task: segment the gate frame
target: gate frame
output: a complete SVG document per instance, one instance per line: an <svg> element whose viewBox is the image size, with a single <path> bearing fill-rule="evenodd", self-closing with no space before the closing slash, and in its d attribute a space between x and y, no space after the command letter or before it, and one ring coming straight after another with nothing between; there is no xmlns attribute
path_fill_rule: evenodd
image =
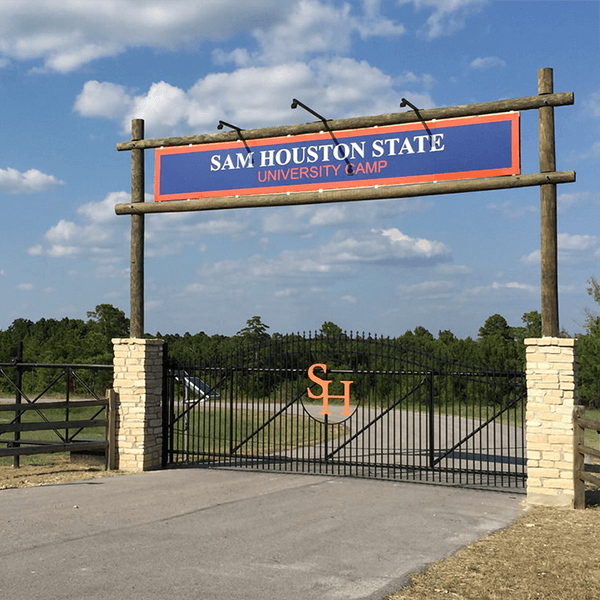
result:
<svg viewBox="0 0 600 600"><path fill-rule="evenodd" d="M415 481L480 488L526 490L525 413L527 390L524 369L462 364L446 355L404 343L397 339L346 332L338 338L293 333L290 340L267 340L239 351L198 361L172 361L164 353L166 380L163 415L164 466L192 464L205 468L261 469L400 481ZM356 387L355 407L351 415L341 421L330 421L307 408L304 401L313 401L326 398L310 394L313 387L347 375L354 375L370 381L366 388ZM266 449L252 440L280 419L289 417L303 429L299 437L305 441L291 452L280 440ZM223 402L204 404L206 397L199 395L188 403L186 389L175 391L176 373L182 371L207 382L207 386L219 393ZM271 374L277 383L265 396L244 393L236 376L241 373L243 378L257 373ZM247 417L248 411L263 416L238 439L233 434L238 419ZM488 385L502 390L503 399L500 404L489 405ZM225 411L226 418L217 428L206 414L218 409ZM454 381L475 385L466 402L465 390L457 393ZM394 395L380 388L390 376L399 387ZM311 377L311 368L320 365L324 379ZM314 381L309 387L297 386L297 377ZM349 428L338 438L335 427L342 423ZM328 357L345 365L327 369ZM355 454L359 449L379 458L365 458ZM327 399L345 400L346 396L327 394ZM203 406L207 411L191 417L192 411ZM434 377L439 398L439 406L434 400ZM387 366L373 366L371 361L379 359ZM389 425L399 419L399 433ZM229 433L229 444L223 444L221 436ZM359 365L351 366L357 356L363 357ZM303 360L321 361L309 367ZM374 376L384 377L384 381L372 382ZM303 418L313 419L316 423L305 424ZM503 416L510 411L515 421ZM327 356L334 347L336 357ZM519 426L517 412L524 422ZM355 383L341 380L338 384Z"/></svg>

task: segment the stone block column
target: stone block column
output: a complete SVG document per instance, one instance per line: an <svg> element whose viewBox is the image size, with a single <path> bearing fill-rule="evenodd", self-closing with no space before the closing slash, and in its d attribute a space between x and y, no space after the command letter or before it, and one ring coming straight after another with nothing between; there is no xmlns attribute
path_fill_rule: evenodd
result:
<svg viewBox="0 0 600 600"><path fill-rule="evenodd" d="M577 371L576 340L550 337L535 339L526 339L526 370L528 395L526 417L527 471L527 503L534 505L573 507L575 495L574 472L574 436L573 411L578 402L577 387Z"/></svg>
<svg viewBox="0 0 600 600"><path fill-rule="evenodd" d="M160 468L162 460L162 396L163 374L163 340L127 339L112 339L114 350L114 378L113 387L116 394L116 467L121 470L137 472Z"/></svg>

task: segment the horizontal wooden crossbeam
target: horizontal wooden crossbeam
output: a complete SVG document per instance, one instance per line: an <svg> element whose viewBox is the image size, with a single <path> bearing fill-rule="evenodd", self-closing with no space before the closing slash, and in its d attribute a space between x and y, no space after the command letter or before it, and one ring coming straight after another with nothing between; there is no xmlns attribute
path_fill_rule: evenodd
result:
<svg viewBox="0 0 600 600"><path fill-rule="evenodd" d="M451 118L536 109L546 106L552 107L570 105L574 104L574 92L564 92L481 103L420 110L418 115L413 111L327 121L328 128L332 131L348 130L367 127L383 126ZM138 140L118 143L116 147L119 151L190 145L230 142L239 139L238 131L229 131L209 134ZM323 123L319 121L303 124L279 126L257 129L241 130L244 140L261 139L291 135L317 133L323 130Z"/></svg>
<svg viewBox="0 0 600 600"><path fill-rule="evenodd" d="M576 181L575 171L561 171L556 172L528 174L455 181L446 181L416 184L381 186L340 190L331 190L243 196L237 197L217 197L201 199L139 203L117 204L114 209L117 215L138 215L150 213L166 213L213 210L260 207L268 207L375 200L458 193L537 186L548 184L568 183Z"/></svg>

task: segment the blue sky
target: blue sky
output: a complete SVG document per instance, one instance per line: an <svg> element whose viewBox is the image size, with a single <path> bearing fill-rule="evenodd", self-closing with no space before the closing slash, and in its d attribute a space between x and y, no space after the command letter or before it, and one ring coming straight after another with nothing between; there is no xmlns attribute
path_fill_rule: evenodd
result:
<svg viewBox="0 0 600 600"><path fill-rule="evenodd" d="M130 153L116 151L117 142L129 140L131 118L145 118L147 138L215 132L220 118L245 129L314 120L305 111L289 109L294 96L329 119L397 112L403 96L421 109L537 95L537 69L553 67L555 92L574 91L576 105L556 108L557 170L576 170L578 182L558 186L559 278L560 325L572 334L582 331L586 308L594 308L585 286L591 276L600 277L600 185L597 178L600 155L600 3L593 1L383 0L168 0L29 0L0 3L0 101L1 105L0 188L2 227L0 241L0 330L17 318L83 318L100 303L110 303L129 313L129 216L115 216L114 205L130 199ZM235 334L255 314L275 332L309 331L330 320L344 329L396 336L422 325L434 334L447 328L460 337L475 336L487 317L500 312L511 325L520 325L522 313L540 309L539 188L315 206L146 215L145 331ZM538 172L537 111L521 114L522 173ZM153 154L146 151L146 192L152 193Z"/></svg>

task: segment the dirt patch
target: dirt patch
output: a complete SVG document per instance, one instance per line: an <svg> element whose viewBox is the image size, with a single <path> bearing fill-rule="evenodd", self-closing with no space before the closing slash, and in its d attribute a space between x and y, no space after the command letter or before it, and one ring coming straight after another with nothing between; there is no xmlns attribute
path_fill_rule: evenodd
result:
<svg viewBox="0 0 600 600"><path fill-rule="evenodd" d="M600 596L600 507L581 510L535 507L528 511L511 526L480 540L445 559L431 565L422 572L412 575L410 585L388 596L386 600L425 600L444 598L457 598L463 600L523 600L527 599L554 600L597 600Z"/></svg>
<svg viewBox="0 0 600 600"><path fill-rule="evenodd" d="M68 456L55 456L49 459L32 460L17 469L9 465L0 465L0 489L19 488L58 484L73 481L108 477L123 474L119 471L106 471L102 466L86 463L73 463Z"/></svg>

